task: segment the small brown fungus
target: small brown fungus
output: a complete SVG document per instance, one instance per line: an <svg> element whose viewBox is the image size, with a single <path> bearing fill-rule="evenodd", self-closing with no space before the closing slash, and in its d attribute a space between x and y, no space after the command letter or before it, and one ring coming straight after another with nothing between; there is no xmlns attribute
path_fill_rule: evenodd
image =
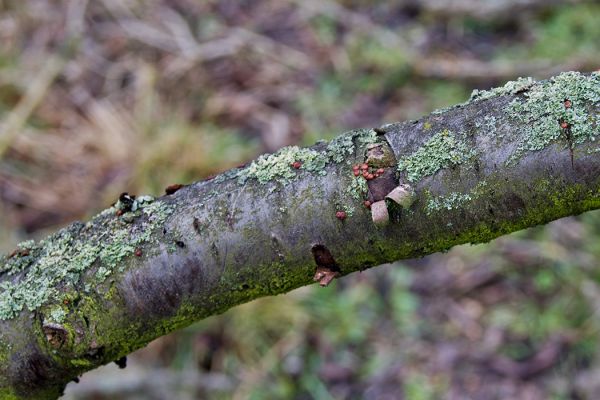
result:
<svg viewBox="0 0 600 400"><path fill-rule="evenodd" d="M291 166L295 169L300 169L302 165L302 162L298 161L296 161L291 164Z"/></svg>
<svg viewBox="0 0 600 400"><path fill-rule="evenodd" d="M183 184L175 183L177 184L173 184L166 187L165 190L166 195L171 195L175 193L183 187L185 186Z"/></svg>
<svg viewBox="0 0 600 400"><path fill-rule="evenodd" d="M339 210L341 211L337 211L335 215L337 216L335 217L341 220L344 220L347 216L346 212Z"/></svg>
<svg viewBox="0 0 600 400"><path fill-rule="evenodd" d="M136 257L141 257L142 255L142 250L139 248L138 247L135 251L135 253L134 253Z"/></svg>
<svg viewBox="0 0 600 400"><path fill-rule="evenodd" d="M68 333L66 329L62 325L54 323L45 323L42 328L44 333L46 337L47 342L55 349L61 348L66 341Z"/></svg>
<svg viewBox="0 0 600 400"><path fill-rule="evenodd" d="M369 200L365 200L367 201L364 201L364 206L368 209L372 208L371 207L371 202Z"/></svg>
<svg viewBox="0 0 600 400"><path fill-rule="evenodd" d="M317 244L311 248L315 262L317 265L313 279L314 281L318 281L321 286L327 286L335 277L339 275L340 270L331 253L323 244Z"/></svg>
<svg viewBox="0 0 600 400"><path fill-rule="evenodd" d="M560 126L563 129L567 129L569 126L569 124L565 121L561 121Z"/></svg>
<svg viewBox="0 0 600 400"><path fill-rule="evenodd" d="M313 280L319 282L320 286L324 287L328 286L339 273L323 267L317 267Z"/></svg>

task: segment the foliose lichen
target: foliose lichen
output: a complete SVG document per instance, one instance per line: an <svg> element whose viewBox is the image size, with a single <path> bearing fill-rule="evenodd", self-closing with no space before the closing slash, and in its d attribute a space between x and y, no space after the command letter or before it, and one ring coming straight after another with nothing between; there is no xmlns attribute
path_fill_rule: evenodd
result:
<svg viewBox="0 0 600 400"><path fill-rule="evenodd" d="M13 278L0 282L0 320L11 319L24 309L34 311L51 299L56 299L60 294L59 287L67 288L76 286L84 272L88 271L98 260L100 265L95 275L96 283L100 283L115 270L124 268L123 259L134 252L137 247L149 242L153 231L163 224L172 212L171 207L163 202L150 202L147 198L135 212L125 213L134 217L147 216L138 223L128 223L114 216L116 209L113 207L95 217L87 224L75 223L37 244L26 243L28 250L27 255L17 255L4 261L0 274ZM86 288L90 290L93 284L86 282Z"/></svg>
<svg viewBox="0 0 600 400"><path fill-rule="evenodd" d="M513 95L528 89L533 86L537 82L531 77L524 78L521 77L516 80L507 82L504 86L495 88L488 90L479 90L475 89L472 93L468 102L471 102L475 100L483 100L492 98L497 97L503 95Z"/></svg>
<svg viewBox="0 0 600 400"><path fill-rule="evenodd" d="M239 183L243 184L252 179L256 179L259 183L264 184L274 181L282 184L286 184L298 178L300 171L306 171L322 175L326 175L325 166L329 163L341 163L354 153L356 145L363 146L377 141L377 134L372 130L361 130L347 133L339 136L328 143L322 151L309 148L301 148L297 146L290 146L282 148L278 152L261 156L245 168L235 173Z"/></svg>
<svg viewBox="0 0 600 400"><path fill-rule="evenodd" d="M402 172L406 171L408 181L413 182L418 181L427 176L435 174L439 170L464 163L470 159L476 154L475 150L467 145L464 140L448 130L444 130L434 135L415 152L409 156L402 158L398 163L398 171Z"/></svg>
<svg viewBox="0 0 600 400"><path fill-rule="evenodd" d="M508 105L507 110L513 118L523 125L521 138L515 151L507 162L514 161L527 152L540 150L559 140L568 143L570 147L588 141L594 141L600 133L597 115L590 112L590 108L597 107L600 102L600 74L596 73L585 75L578 72L566 72L532 87L525 94L525 99L517 98Z"/></svg>

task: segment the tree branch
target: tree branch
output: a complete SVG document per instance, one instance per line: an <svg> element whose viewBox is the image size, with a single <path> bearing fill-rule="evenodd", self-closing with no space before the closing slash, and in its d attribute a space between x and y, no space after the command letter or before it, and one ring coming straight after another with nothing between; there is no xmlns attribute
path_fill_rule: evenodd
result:
<svg viewBox="0 0 600 400"><path fill-rule="evenodd" d="M503 234L600 207L600 147L594 139L600 134L598 111L600 107L600 74L565 73L541 83L522 79L490 91L476 92L468 102L413 121L389 125L373 130L358 130L306 149L290 147L214 178L182 187L167 187L168 195L156 199L123 195L115 205L86 223L75 223L39 243L22 243L12 254L0 259L0 399L56 399L69 381L88 370L120 358L157 337L257 297L283 293L316 280L325 285L338 276L396 260L419 257L463 243L482 243Z"/></svg>

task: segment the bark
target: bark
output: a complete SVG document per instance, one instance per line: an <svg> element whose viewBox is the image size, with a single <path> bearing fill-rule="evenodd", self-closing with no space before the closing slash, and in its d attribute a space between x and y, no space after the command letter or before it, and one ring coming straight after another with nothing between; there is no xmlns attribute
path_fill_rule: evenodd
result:
<svg viewBox="0 0 600 400"><path fill-rule="evenodd" d="M58 397L67 383L86 371L118 359L162 335L257 297L282 293L312 282L314 276L323 284L335 277L397 260L424 256L459 244L485 242L504 234L600 207L600 148L594 138L599 133L600 76L565 73L542 83L520 80L491 91L475 93L469 102L412 121L344 134L330 143L321 142L309 149L287 148L211 179L183 187L169 186L166 196L156 199L122 196L117 204L86 223L77 222L39 243L22 243L14 253L0 260L0 399L49 399ZM352 166L367 163L374 179L364 180L363 170ZM364 204L367 199L378 210L376 219ZM401 205L384 197L400 184L394 195Z"/></svg>

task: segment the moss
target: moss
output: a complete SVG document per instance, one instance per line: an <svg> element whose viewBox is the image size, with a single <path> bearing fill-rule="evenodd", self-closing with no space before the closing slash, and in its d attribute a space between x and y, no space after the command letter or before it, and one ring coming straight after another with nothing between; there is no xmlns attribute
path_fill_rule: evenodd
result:
<svg viewBox="0 0 600 400"><path fill-rule="evenodd" d="M526 152L541 150L560 139L571 146L589 141L594 141L600 133L597 117L594 113L590 113L590 109L600 104L600 75L596 73L585 75L578 72L566 72L534 86L526 93L524 99L519 98L514 100L508 105L507 110L511 117L522 123L521 135L516 149L509 159L509 163L515 161ZM560 126L561 122L565 122L570 126L566 130ZM570 103L569 107L564 106L567 99Z"/></svg>
<svg viewBox="0 0 600 400"><path fill-rule="evenodd" d="M398 168L399 172L406 171L408 181L415 182L427 176L432 175L441 169L462 164L476 155L475 150L471 149L465 142L448 130L445 130L436 134L427 141L424 145L411 155L403 158L398 163Z"/></svg>
<svg viewBox="0 0 600 400"><path fill-rule="evenodd" d="M35 310L48 301L60 297L59 287L67 289L75 287L83 273L89 270L99 260L99 266L95 274L95 280L86 282L85 290L90 290L97 283L101 282L118 268L123 269L123 259L133 253L137 247L149 241L154 230L163 224L172 211L170 207L163 202L142 202L139 209L134 213L127 213L139 219L140 223L126 223L120 218L114 217L115 209L102 213L87 224L75 223L36 245L29 244L30 250L26 264L28 269L23 268L22 257L7 260L3 268L7 273L16 275L14 279L0 282L0 320L11 319L24 309Z"/></svg>

